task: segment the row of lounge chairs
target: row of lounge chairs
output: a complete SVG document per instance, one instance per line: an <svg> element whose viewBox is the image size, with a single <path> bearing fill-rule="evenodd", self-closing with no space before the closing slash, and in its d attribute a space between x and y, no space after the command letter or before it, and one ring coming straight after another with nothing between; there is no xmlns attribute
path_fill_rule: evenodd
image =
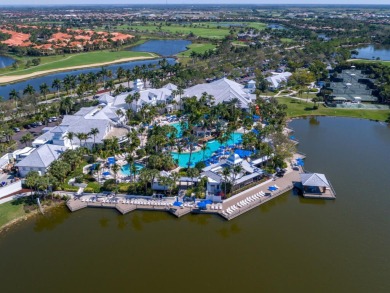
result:
<svg viewBox="0 0 390 293"><path fill-rule="evenodd" d="M222 213L224 216L228 216L234 214L237 210L250 204L261 199L261 197L265 197L267 195L262 191L259 192L251 196L249 196L243 200L240 201L234 205L231 206L226 209L227 210L222 211Z"/></svg>
<svg viewBox="0 0 390 293"><path fill-rule="evenodd" d="M223 206L222 207L222 203L217 203L219 204L211 204L210 207L211 210L222 210Z"/></svg>

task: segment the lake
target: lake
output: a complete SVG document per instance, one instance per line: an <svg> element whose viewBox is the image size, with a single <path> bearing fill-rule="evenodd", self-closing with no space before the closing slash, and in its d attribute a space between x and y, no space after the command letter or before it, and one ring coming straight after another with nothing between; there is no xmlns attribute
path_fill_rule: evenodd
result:
<svg viewBox="0 0 390 293"><path fill-rule="evenodd" d="M0 274L2 278L1 287L3 292L105 291L164 292L186 291L192 292L389 292L390 256L390 225L389 216L390 204L388 176L390 172L390 157L387 152L390 144L390 128L384 124L364 120L326 117L294 120L289 124L295 131L294 136L300 141L299 150L307 154L305 166L308 170L326 173L337 193L337 199L333 201L306 199L287 193L229 222L216 216L190 215L178 219L166 213L136 212L123 216L111 209L85 209L72 214L64 207L42 216L21 223L0 236Z"/></svg>
<svg viewBox="0 0 390 293"><path fill-rule="evenodd" d="M287 29L286 27L280 24L268 24L267 27L272 29L283 30Z"/></svg>
<svg viewBox="0 0 390 293"><path fill-rule="evenodd" d="M6 56L1 56L0 54L0 68L4 68L12 65L15 61L14 59Z"/></svg>
<svg viewBox="0 0 390 293"><path fill-rule="evenodd" d="M158 54L161 56L165 57L169 56L173 56L179 53L187 50L187 46L191 44L192 42L191 41L183 40L150 40L140 45L130 48L129 50L133 51L144 52L150 52Z"/></svg>
<svg viewBox="0 0 390 293"><path fill-rule="evenodd" d="M353 55L351 56L355 58L366 59L375 59L380 58L380 60L389 61L390 61L390 46L378 46L370 45L368 46L356 49L357 52L358 50L358 55Z"/></svg>
<svg viewBox="0 0 390 293"><path fill-rule="evenodd" d="M87 73L92 72L96 73L100 71L102 67L98 67L94 68L88 68L55 73L44 76L33 78L28 80L6 85L0 86L0 96L4 97L4 99L8 99L10 90L14 89L19 92L22 93L26 86L30 84L34 87L37 92L39 92L39 87L42 83L46 83L49 85L50 89L54 91L51 87L53 81L58 78L62 80L67 75L78 75L82 73L86 74ZM162 59L157 59L153 60L135 61L116 64L106 66L104 67L113 71L113 73L120 67L127 69L132 69L136 66L148 65L149 64L157 64ZM166 59L168 60L169 64L173 64L177 61L171 58Z"/></svg>

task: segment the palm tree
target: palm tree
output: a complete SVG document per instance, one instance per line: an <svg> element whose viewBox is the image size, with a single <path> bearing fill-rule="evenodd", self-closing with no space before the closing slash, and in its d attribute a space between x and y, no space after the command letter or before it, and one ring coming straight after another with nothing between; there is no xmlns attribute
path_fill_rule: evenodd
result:
<svg viewBox="0 0 390 293"><path fill-rule="evenodd" d="M40 93L44 96L46 103L47 101L47 95L49 92L49 88L47 84L46 83L42 83L39 87L40 89Z"/></svg>
<svg viewBox="0 0 390 293"><path fill-rule="evenodd" d="M64 137L64 138L69 140L71 145L71 149L73 149L73 146L72 141L75 135L73 132L67 132L65 136Z"/></svg>
<svg viewBox="0 0 390 293"><path fill-rule="evenodd" d="M204 143L201 148L201 149L203 152L203 162L205 159L205 153L207 149L209 149L208 145L206 144L208 143Z"/></svg>
<svg viewBox="0 0 390 293"><path fill-rule="evenodd" d="M14 89L12 89L9 94L9 98L10 100L14 100L15 102L15 108L17 108L17 100L19 99L19 95L17 91Z"/></svg>
<svg viewBox="0 0 390 293"><path fill-rule="evenodd" d="M115 163L115 164L112 165L111 170L113 171L115 180L116 187L115 188L115 195L117 194L118 190L118 186L117 175L121 167L119 165Z"/></svg>
<svg viewBox="0 0 390 293"><path fill-rule="evenodd" d="M236 182L237 175L242 171L242 169L241 165L235 165L233 168L233 182L232 186L233 185L231 189L231 195L233 195L233 192L234 186Z"/></svg>
<svg viewBox="0 0 390 293"><path fill-rule="evenodd" d="M29 84L28 84L26 88L23 90L23 94L26 95L27 95L31 96L35 94L35 90L34 87Z"/></svg>
<svg viewBox="0 0 390 293"><path fill-rule="evenodd" d="M90 132L89 131L89 135L92 135L94 140L93 145L93 150L95 147L95 143L96 137L99 133L99 129L97 128L92 128Z"/></svg>
<svg viewBox="0 0 390 293"><path fill-rule="evenodd" d="M224 180L224 192L226 198L227 195L227 184L229 179L230 173L230 169L229 167L225 167L222 171L222 173Z"/></svg>
<svg viewBox="0 0 390 293"><path fill-rule="evenodd" d="M61 81L61 80L56 78L56 80L55 78L52 84L52 88L57 90L57 97L59 97L59 93L62 86Z"/></svg>

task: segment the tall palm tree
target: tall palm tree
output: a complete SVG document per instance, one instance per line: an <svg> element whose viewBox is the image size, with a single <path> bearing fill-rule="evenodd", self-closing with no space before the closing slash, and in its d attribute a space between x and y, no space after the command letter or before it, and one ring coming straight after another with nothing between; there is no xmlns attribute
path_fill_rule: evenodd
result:
<svg viewBox="0 0 390 293"><path fill-rule="evenodd" d="M52 84L52 88L55 89L56 89L57 93L57 97L59 97L59 93L62 86L61 80L57 78L53 80Z"/></svg>
<svg viewBox="0 0 390 293"><path fill-rule="evenodd" d="M118 184L117 175L119 171L121 168L118 164L114 163L111 168L111 170L112 170L114 174L116 188L115 186L115 195L117 194L118 190Z"/></svg>
<svg viewBox="0 0 390 293"><path fill-rule="evenodd" d="M46 102L47 102L47 95L49 92L49 88L47 84L45 83L43 83L39 86L40 92L44 97Z"/></svg>
<svg viewBox="0 0 390 293"><path fill-rule="evenodd" d="M71 145L72 150L73 149L73 145L72 141L74 138L75 134L72 132L67 132L65 136L63 137L69 140Z"/></svg>
<svg viewBox="0 0 390 293"><path fill-rule="evenodd" d="M15 102L15 108L17 108L17 101L19 98L19 93L14 89L12 89L9 94L9 98L10 100L14 100Z"/></svg>
<svg viewBox="0 0 390 293"><path fill-rule="evenodd" d="M99 129L97 128L92 128L90 132L89 131L89 135L92 135L94 140L93 145L93 149L95 148L96 142L95 144L96 138L96 137L99 133Z"/></svg>
<svg viewBox="0 0 390 293"><path fill-rule="evenodd" d="M226 198L227 195L227 184L229 180L230 173L230 169L229 167L225 167L222 171L222 175L224 179L224 192Z"/></svg>
<svg viewBox="0 0 390 293"><path fill-rule="evenodd" d="M34 87L29 84L28 84L26 88L23 90L23 94L26 95L27 95L31 96L35 94L35 90Z"/></svg>

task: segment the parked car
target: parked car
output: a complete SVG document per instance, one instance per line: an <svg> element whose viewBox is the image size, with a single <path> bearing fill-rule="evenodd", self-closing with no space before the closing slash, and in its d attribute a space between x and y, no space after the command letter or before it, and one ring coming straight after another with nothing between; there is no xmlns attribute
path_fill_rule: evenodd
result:
<svg viewBox="0 0 390 293"><path fill-rule="evenodd" d="M16 132L20 132L20 129L18 127L14 127L13 130Z"/></svg>
<svg viewBox="0 0 390 293"><path fill-rule="evenodd" d="M39 122L36 122L37 127L38 126L42 126L43 125L42 122L38 121Z"/></svg>
<svg viewBox="0 0 390 293"><path fill-rule="evenodd" d="M31 129L31 127L32 126L28 125L23 126L27 129Z"/></svg>
<svg viewBox="0 0 390 293"><path fill-rule="evenodd" d="M54 117L50 117L50 118L52 122L56 122L58 119L59 118L52 116Z"/></svg>

